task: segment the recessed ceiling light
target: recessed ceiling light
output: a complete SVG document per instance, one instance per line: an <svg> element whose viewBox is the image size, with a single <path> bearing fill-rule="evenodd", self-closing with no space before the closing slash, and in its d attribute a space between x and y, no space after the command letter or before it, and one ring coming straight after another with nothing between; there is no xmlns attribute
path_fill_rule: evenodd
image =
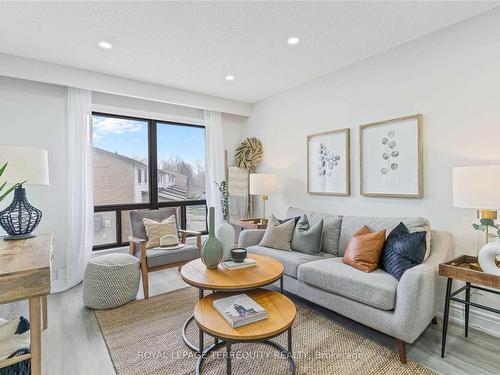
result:
<svg viewBox="0 0 500 375"><path fill-rule="evenodd" d="M225 78L227 81L232 81L236 78L232 75L226 75Z"/></svg>
<svg viewBox="0 0 500 375"><path fill-rule="evenodd" d="M103 49L110 50L108 49L112 49L112 47L113 47L111 43L104 41L102 41L98 43L98 46Z"/></svg>
<svg viewBox="0 0 500 375"><path fill-rule="evenodd" d="M290 45L297 45L300 41L301 40L297 37L290 37L289 39L288 37L287 43Z"/></svg>

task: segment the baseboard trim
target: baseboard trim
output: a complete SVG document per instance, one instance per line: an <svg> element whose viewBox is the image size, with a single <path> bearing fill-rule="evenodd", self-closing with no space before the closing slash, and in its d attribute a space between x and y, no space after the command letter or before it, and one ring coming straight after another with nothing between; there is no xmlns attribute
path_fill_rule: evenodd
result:
<svg viewBox="0 0 500 375"><path fill-rule="evenodd" d="M500 338L500 315L495 314L473 308L470 309L469 325L470 327L486 333L496 337ZM464 305L453 302L451 302L450 307L449 319L454 322L464 324L464 311L463 309ZM444 313L439 312L438 316L442 318Z"/></svg>
<svg viewBox="0 0 500 375"><path fill-rule="evenodd" d="M66 281L64 280L58 279L54 279L53 281L52 279L51 292L53 293L57 293L65 291L67 289L66 286Z"/></svg>

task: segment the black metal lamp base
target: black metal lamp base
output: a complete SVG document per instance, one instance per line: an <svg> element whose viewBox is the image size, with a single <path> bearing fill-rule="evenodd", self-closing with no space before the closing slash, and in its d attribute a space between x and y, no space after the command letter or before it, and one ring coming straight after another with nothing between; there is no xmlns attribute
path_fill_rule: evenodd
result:
<svg viewBox="0 0 500 375"><path fill-rule="evenodd" d="M32 238L38 236L35 234L23 234L19 235L7 235L2 238L5 240L20 240Z"/></svg>
<svg viewBox="0 0 500 375"><path fill-rule="evenodd" d="M8 235L3 239L10 240L16 240L34 237L35 235L31 234L39 224L42 216L42 211L34 207L28 202L25 189L21 186L15 189L12 203L0 213L0 225Z"/></svg>

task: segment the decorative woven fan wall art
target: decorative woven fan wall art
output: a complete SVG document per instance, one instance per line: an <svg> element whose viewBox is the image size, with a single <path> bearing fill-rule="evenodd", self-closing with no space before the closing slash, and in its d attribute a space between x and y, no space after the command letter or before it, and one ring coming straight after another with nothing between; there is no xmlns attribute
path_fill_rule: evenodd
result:
<svg viewBox="0 0 500 375"><path fill-rule="evenodd" d="M236 149L235 154L235 163L238 167L250 170L250 171L254 172L256 167L262 160L263 148L261 141L254 137L250 137L245 139Z"/></svg>

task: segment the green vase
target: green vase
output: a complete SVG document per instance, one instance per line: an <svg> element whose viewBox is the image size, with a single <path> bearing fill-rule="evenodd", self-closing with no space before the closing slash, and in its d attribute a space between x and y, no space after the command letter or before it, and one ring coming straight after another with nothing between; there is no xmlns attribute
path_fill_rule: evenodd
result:
<svg viewBox="0 0 500 375"><path fill-rule="evenodd" d="M204 242L202 246L201 255L201 259L208 269L213 269L217 268L223 257L223 248L222 244L215 236L215 207L209 207L209 236Z"/></svg>

